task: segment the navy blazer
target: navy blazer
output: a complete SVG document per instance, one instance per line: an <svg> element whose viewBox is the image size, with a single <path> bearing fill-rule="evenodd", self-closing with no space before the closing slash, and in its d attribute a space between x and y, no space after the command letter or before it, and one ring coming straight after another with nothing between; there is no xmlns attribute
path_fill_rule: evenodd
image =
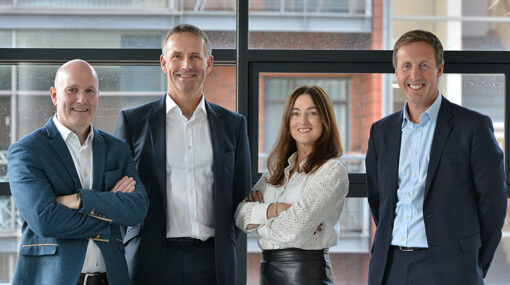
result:
<svg viewBox="0 0 510 285"><path fill-rule="evenodd" d="M128 227L124 237L124 241L130 276L135 284L165 284L166 226L166 114L165 94L161 99L121 112L117 124L115 135L126 140L133 152L141 178L146 188L151 205L143 225L136 227ZM245 120L243 116L206 101L205 102L213 149L213 169L214 175L213 194L215 221L215 258L217 283L222 285L235 284L236 260L235 244L239 229L234 226L234 213L238 203L245 198L251 187L250 155Z"/></svg>
<svg viewBox="0 0 510 285"><path fill-rule="evenodd" d="M84 260L89 239L94 240L100 249L106 265L109 284L130 284L119 225L133 226L142 222L148 208L148 200L143 186L138 176L132 156L126 143L106 133L94 128L93 149L93 182L92 189L82 189L71 155L51 117L46 125L12 144L8 152L8 171L11 190L13 198L22 220L22 239L14 277L12 284L77 284ZM82 195L83 207L79 210L73 210L56 203L56 196L73 194L78 192ZM137 183L133 193L114 193L109 191L118 180L126 175L135 179Z"/></svg>
<svg viewBox="0 0 510 285"><path fill-rule="evenodd" d="M506 214L507 198L506 181L504 169L503 154L494 136L492 123L489 117L452 103L443 98L438 115L431 149L424 194L423 213L427 240L429 247L428 254L434 270L433 275L437 284L459 285L482 284L498 244L501 238L501 231ZM387 256L391 240L397 200L399 158L403 109L374 123L371 128L366 161L368 199L374 221L377 227L373 243L369 271L369 285L381 284L387 262Z"/></svg>

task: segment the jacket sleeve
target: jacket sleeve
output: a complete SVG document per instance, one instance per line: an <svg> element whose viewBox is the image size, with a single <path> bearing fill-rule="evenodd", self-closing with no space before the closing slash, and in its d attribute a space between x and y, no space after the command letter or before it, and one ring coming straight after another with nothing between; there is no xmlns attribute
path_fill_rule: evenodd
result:
<svg viewBox="0 0 510 285"><path fill-rule="evenodd" d="M506 214L508 194L507 193L503 154L494 136L492 124L491 120L485 116L477 127L473 136L471 151L471 165L478 203L478 208L480 223L481 247L479 251L479 261L482 267L484 278L488 270L496 249L501 239L501 231Z"/></svg>
<svg viewBox="0 0 510 285"><path fill-rule="evenodd" d="M376 225L377 226L379 218L379 205L380 201L378 183L378 161L376 149L374 139L375 141L374 132L374 126L373 124L370 131L370 135L368 143L368 148L365 161L366 169L366 175L367 179L366 183L368 200L373 218Z"/></svg>
<svg viewBox="0 0 510 285"><path fill-rule="evenodd" d="M240 202L246 197L249 192L251 188L251 161L248 138L247 131L246 122L244 117L242 117L241 124L238 136L235 153L235 165L234 170L233 193L234 197L233 198L234 211ZM239 228L235 227L235 238L237 238L240 232ZM235 215L233 211L231 215Z"/></svg>
<svg viewBox="0 0 510 285"><path fill-rule="evenodd" d="M142 223L147 212L149 203L144 186L137 173L133 159L127 145L124 143L121 143L122 150L111 150L119 153L118 161L123 161L123 168L120 176L116 180L126 176L131 177L136 180L135 191L130 193L116 192L111 192L110 189L96 189L92 190L86 189L79 189L82 196L83 206L79 212L93 217L102 220L115 224L125 226L133 226Z"/></svg>
<svg viewBox="0 0 510 285"><path fill-rule="evenodd" d="M82 214L77 211L56 203L56 197L55 192L42 167L36 155L32 152L30 147L17 142L9 147L8 156L8 169L10 186L13 198L20 215L34 232L43 237L68 238L68 239L89 238L99 236L104 239L108 239L110 235L110 227L109 223Z"/></svg>

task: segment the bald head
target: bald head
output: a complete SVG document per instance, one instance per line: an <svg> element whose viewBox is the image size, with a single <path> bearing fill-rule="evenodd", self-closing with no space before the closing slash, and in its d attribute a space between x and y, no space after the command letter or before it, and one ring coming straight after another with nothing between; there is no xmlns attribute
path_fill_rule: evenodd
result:
<svg viewBox="0 0 510 285"><path fill-rule="evenodd" d="M98 87L98 77L96 72L92 66L87 62L83 60L79 59L75 59L65 63L57 70L54 82L54 87L57 88L57 85L60 84L63 79L62 77L64 77L68 76L68 71L71 70L79 70L87 72L95 79L95 84L97 89Z"/></svg>
<svg viewBox="0 0 510 285"><path fill-rule="evenodd" d="M77 135L83 143L90 129L90 124L94 116L97 107L99 91L98 88L98 75L90 64L80 59L76 59L63 64L57 71L55 78L54 87L51 87L50 93L53 104L57 107L57 120Z"/></svg>

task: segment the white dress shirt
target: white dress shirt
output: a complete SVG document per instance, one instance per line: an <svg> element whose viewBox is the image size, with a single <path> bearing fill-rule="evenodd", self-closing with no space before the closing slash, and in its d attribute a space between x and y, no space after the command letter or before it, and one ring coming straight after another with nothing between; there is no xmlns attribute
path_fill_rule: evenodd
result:
<svg viewBox="0 0 510 285"><path fill-rule="evenodd" d="M53 117L53 121L66 144L70 153L82 187L82 189L91 189L93 182L93 139L94 135L92 126L90 127L90 131L83 145L82 146L77 135L59 122L57 114ZM81 273L91 273L106 272L106 268L102 254L100 250L93 240L89 240L83 267Z"/></svg>
<svg viewBox="0 0 510 285"><path fill-rule="evenodd" d="M205 100L203 96L193 114L188 121L172 98L166 95L166 144L167 162L166 166L167 184L167 238L182 237L190 237L205 240L215 235L213 192L213 152L210 131L205 104Z"/></svg>
<svg viewBox="0 0 510 285"><path fill-rule="evenodd" d="M288 160L289 164L284 171L285 176L283 186L277 187L266 182L270 174L267 170L256 184L252 191L259 190L263 195L265 203L243 201L239 204L235 214L236 225L246 232L256 232L259 236L258 245L265 250L272 249L295 248L314 250L332 247L338 243L339 231L338 222L348 190L348 175L344 165L338 157L330 159L314 172L309 174L297 171L289 178L289 173L294 167L297 156L295 152ZM275 218L267 220L267 209L271 203L282 202L293 205L286 211L282 212ZM245 230L249 224L259 224L258 228L251 230ZM303 159L299 166L301 170L307 159ZM321 230L315 231L320 224Z"/></svg>

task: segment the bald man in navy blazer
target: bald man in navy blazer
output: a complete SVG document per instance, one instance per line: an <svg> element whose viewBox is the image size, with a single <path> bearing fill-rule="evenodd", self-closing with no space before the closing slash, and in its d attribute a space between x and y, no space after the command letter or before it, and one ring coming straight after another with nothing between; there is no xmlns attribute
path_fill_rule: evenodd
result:
<svg viewBox="0 0 510 285"><path fill-rule="evenodd" d="M134 226L142 222L148 209L148 200L127 144L121 140L93 127L91 123L97 106L99 93L97 73L86 61L73 60L59 67L55 80L55 86L50 89L51 98L58 111L45 125L11 145L8 154L8 170L11 192L22 221L22 238L15 272L12 284L34 285L47 284L112 284L122 285L131 284L129 277L120 230L120 226Z"/></svg>
<svg viewBox="0 0 510 285"><path fill-rule="evenodd" d="M369 270L369 284L458 285L482 285L501 237L501 231L506 214L507 198L506 182L502 152L494 136L492 123L489 117L452 103L440 94L437 85L444 68L442 47L438 38L430 32L416 30L404 34L394 45L393 62L398 83L407 100L403 109L374 123L371 128L366 161L368 199L373 217L377 228L373 242Z"/></svg>

